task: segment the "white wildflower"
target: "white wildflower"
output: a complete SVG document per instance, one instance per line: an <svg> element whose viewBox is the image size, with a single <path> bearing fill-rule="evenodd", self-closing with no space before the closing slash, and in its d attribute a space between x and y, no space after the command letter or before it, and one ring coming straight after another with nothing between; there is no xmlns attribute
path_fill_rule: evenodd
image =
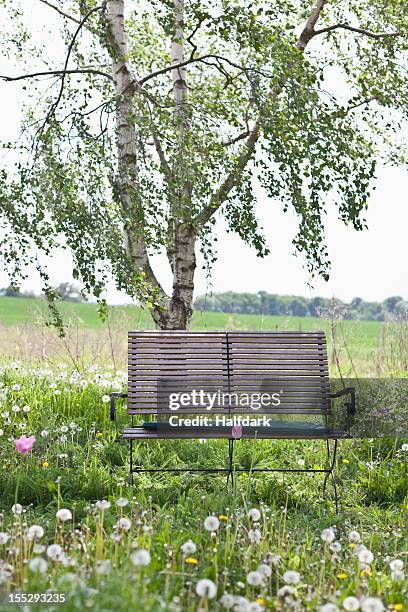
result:
<svg viewBox="0 0 408 612"><path fill-rule="evenodd" d="M7 543L9 539L9 534L5 532L0 532L0 545L3 545Z"/></svg>
<svg viewBox="0 0 408 612"><path fill-rule="evenodd" d="M249 510L248 515L249 519L253 521L253 522L257 522L260 520L261 516L261 514L259 510L255 508L253 508Z"/></svg>
<svg viewBox="0 0 408 612"><path fill-rule="evenodd" d="M196 552L197 548L195 544L192 540L187 540L183 545L182 543L181 549L183 553L183 554L187 555L192 554Z"/></svg>
<svg viewBox="0 0 408 612"><path fill-rule="evenodd" d="M344 599L342 606L343 605L344 610L348 611L349 612L354 612L358 610L359 610L360 605L359 600L355 597L353 596L349 596Z"/></svg>
<svg viewBox="0 0 408 612"><path fill-rule="evenodd" d="M266 577L270 577L272 573L272 571L269 565L265 564L260 564L258 567L258 572L260 572Z"/></svg>
<svg viewBox="0 0 408 612"><path fill-rule="evenodd" d="M365 548L366 549L361 550L358 555L359 562L368 565L372 563L374 559L374 557L373 553L369 550Z"/></svg>
<svg viewBox="0 0 408 612"><path fill-rule="evenodd" d="M258 529L250 529L248 533L249 540L253 543L259 543L262 539L262 535L260 530Z"/></svg>
<svg viewBox="0 0 408 612"><path fill-rule="evenodd" d="M321 606L320 605L319 611L322 612L339 612L339 608L334 604L332 603L328 603Z"/></svg>
<svg viewBox="0 0 408 612"><path fill-rule="evenodd" d="M400 570L393 570L391 573L391 580L394 582L400 582L404 580L405 576L405 575L404 571Z"/></svg>
<svg viewBox="0 0 408 612"><path fill-rule="evenodd" d="M105 403L109 403L110 401L110 397L107 395L103 395L102 398L102 402Z"/></svg>
<svg viewBox="0 0 408 612"><path fill-rule="evenodd" d="M379 598L373 597L368 597L362 602L361 606L361 610L364 612L383 612L385 608L382 602Z"/></svg>
<svg viewBox="0 0 408 612"><path fill-rule="evenodd" d="M395 559L390 562L389 565L392 571L398 571L403 570L404 564L404 562L403 561L399 559Z"/></svg>
<svg viewBox="0 0 408 612"><path fill-rule="evenodd" d="M360 534L356 530L352 530L349 534L349 536L348 538L350 543L356 543L356 544L361 542L361 538Z"/></svg>
<svg viewBox="0 0 408 612"><path fill-rule="evenodd" d="M247 576L247 583L252 586L259 586L263 584L264 580L264 574L258 571L250 571Z"/></svg>
<svg viewBox="0 0 408 612"><path fill-rule="evenodd" d="M70 510L68 509L59 509L56 514L56 518L61 521L64 522L68 521L72 519L72 514Z"/></svg>
<svg viewBox="0 0 408 612"><path fill-rule="evenodd" d="M207 531L214 532L219 528L219 521L217 517L212 515L206 518L204 522L204 526Z"/></svg>
<svg viewBox="0 0 408 612"><path fill-rule="evenodd" d="M300 581L300 574L295 571L289 570L284 573L283 578L284 582L287 584L294 585L298 584Z"/></svg>
<svg viewBox="0 0 408 612"><path fill-rule="evenodd" d="M55 561L62 560L62 559L64 555L63 551L60 545L56 544L52 544L47 547L47 555L51 560Z"/></svg>
<svg viewBox="0 0 408 612"><path fill-rule="evenodd" d="M206 599L213 599L216 595L217 589L215 584L212 580L206 579L202 579L197 582L196 587L196 591L197 595Z"/></svg>
<svg viewBox="0 0 408 612"><path fill-rule="evenodd" d="M30 560L28 564L29 568L32 573L38 573L44 575L46 572L48 568L48 564L46 560L41 557L35 557Z"/></svg>
<svg viewBox="0 0 408 612"><path fill-rule="evenodd" d="M95 505L98 510L103 511L107 510L109 509L111 505L109 501L105 500L99 500L101 501L97 501Z"/></svg>
<svg viewBox="0 0 408 612"><path fill-rule="evenodd" d="M17 503L12 506L12 512L16 515L21 515L23 511L23 508L21 504Z"/></svg>
<svg viewBox="0 0 408 612"><path fill-rule="evenodd" d="M117 528L126 532L131 528L131 521L129 518L125 517L120 517L117 523Z"/></svg>
<svg viewBox="0 0 408 612"><path fill-rule="evenodd" d="M150 552L144 549L140 549L131 554L131 560L133 564L133 565L138 566L142 566L141 567L149 565L151 558Z"/></svg>
<svg viewBox="0 0 408 612"><path fill-rule="evenodd" d="M125 507L128 503L128 499L123 497L121 497L116 501L116 505L119 507Z"/></svg>
<svg viewBox="0 0 408 612"><path fill-rule="evenodd" d="M283 598L284 598L289 595L291 596L295 594L295 591L293 587L286 585L282 587L277 591L277 593L278 597Z"/></svg>
<svg viewBox="0 0 408 612"><path fill-rule="evenodd" d="M234 600L234 596L226 593L224 593L220 600L220 603L224 608L229 609L233 607L235 602Z"/></svg>
<svg viewBox="0 0 408 612"><path fill-rule="evenodd" d="M321 538L324 542L329 543L333 542L335 539L335 533L333 529L331 528L326 528L328 529L324 529L321 533Z"/></svg>
<svg viewBox="0 0 408 612"><path fill-rule="evenodd" d="M37 539L42 538L44 534L44 529L39 525L31 525L27 531L27 537L30 541L36 538Z"/></svg>

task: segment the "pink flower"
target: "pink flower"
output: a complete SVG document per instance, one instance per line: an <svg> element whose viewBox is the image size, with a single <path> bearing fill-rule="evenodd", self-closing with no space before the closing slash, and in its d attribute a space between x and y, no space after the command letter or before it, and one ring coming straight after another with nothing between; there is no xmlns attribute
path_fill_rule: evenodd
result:
<svg viewBox="0 0 408 612"><path fill-rule="evenodd" d="M30 452L36 440L35 436L31 436L27 438L25 435L24 435L17 439L14 440L16 448L17 451L22 454L26 454Z"/></svg>
<svg viewBox="0 0 408 612"><path fill-rule="evenodd" d="M238 439L242 437L242 426L238 425L236 425L232 427L232 436L234 439Z"/></svg>

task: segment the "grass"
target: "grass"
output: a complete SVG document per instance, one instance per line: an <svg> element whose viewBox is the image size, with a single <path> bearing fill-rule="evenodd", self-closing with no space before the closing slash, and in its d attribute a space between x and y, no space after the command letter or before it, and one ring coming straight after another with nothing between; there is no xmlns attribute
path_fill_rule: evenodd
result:
<svg viewBox="0 0 408 612"><path fill-rule="evenodd" d="M236 474L234 488L227 486L225 476L218 474L136 474L133 487L128 483L128 447L119 437L127 421L126 410L120 408L117 425L109 421L107 395L126 388L126 329L152 327L148 315L135 307L112 309L109 327L98 319L94 304L63 304L65 317L71 320L68 337L61 342L52 329L44 329L44 305L37 300L0 297L1 349L3 357L0 375L0 611L22 610L171 611L226 610L257 612L264 610L327 612L357 608L363 611L407 609L408 587L403 568L408 564L408 445L403 439L343 440L335 467L341 494L341 512L335 515L331 487L322 495L322 475L267 473L260 475ZM387 374L407 375L406 329L369 322L340 321L335 324L337 353L345 377L355 368L361 374L377 375L379 364ZM322 468L327 460L324 443L317 441L261 441L237 441L234 467ZM227 441L199 441L136 443L137 464L145 467L226 467L228 454ZM193 329L325 329L328 335L330 356L333 352L332 322L322 319L194 313ZM37 438L31 452L24 456L16 452L14 440L23 434ZM20 358L13 364L6 355ZM59 593L66 601L56 602ZM331 358L332 374L337 369Z"/></svg>
<svg viewBox="0 0 408 612"><path fill-rule="evenodd" d="M330 354L332 350L332 340L331 321L323 318L305 317L245 315L201 311L194 313L191 328L208 330L227 329L262 330L301 330L305 331L322 330L326 332ZM347 376L354 375L349 356L353 355L353 365L362 374L367 374L367 364L373 364L381 342L383 324L373 321L361 321L343 320L337 327L337 338L339 358L346 369L343 373ZM5 342L1 349L3 353L13 355L13 344L21 342L22 336L37 337L44 335L44 323L48 315L46 303L39 298L22 298L0 297L0 323L4 328L4 335L11 339L9 343ZM59 307L66 323L70 324L73 335L96 334L99 339L110 332L106 322L100 321L96 304L61 302ZM149 313L139 307L130 305L110 307L110 321L115 329L115 336L126 342L126 330L131 329L152 329L154 325ZM25 358L34 351L32 346L20 351ZM20 340L13 340L13 329L19 329ZM46 351L51 341L47 338L45 346L41 348L40 353ZM89 349L90 342L84 340L83 352Z"/></svg>
<svg viewBox="0 0 408 612"><path fill-rule="evenodd" d="M110 367L87 367L80 376L63 367L4 366L0 374L0 468L0 533L0 572L0 610L20 609L10 598L33 593L64 594L65 603L32 605L30 609L83 610L225 610L232 594L234 610L341 610L346 597L356 597L364 610L401 609L408 597L408 584L389 564L396 560L408 563L408 453L400 440L344 441L336 464L342 500L341 514L335 515L331 496L322 496L322 476L267 474L256 477L240 474L233 490L221 475L136 475L133 488L127 481L128 447L117 439L117 429L109 420L105 394L124 387L126 376ZM296 442L237 442L236 465L252 466L321 467L326 461L324 445L319 441ZM227 442L138 443L137 462L144 466L226 466ZM24 456L17 453L12 440L23 432L37 436L32 452ZM207 516L218 517L210 532L205 527ZM69 510L67 522L56 518L59 509ZM120 410L118 430L126 423L126 410Z"/></svg>

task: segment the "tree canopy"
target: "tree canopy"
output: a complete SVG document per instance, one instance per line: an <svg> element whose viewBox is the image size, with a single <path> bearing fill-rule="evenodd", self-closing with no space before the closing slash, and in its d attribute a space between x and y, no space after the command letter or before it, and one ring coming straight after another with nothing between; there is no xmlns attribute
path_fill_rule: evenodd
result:
<svg viewBox="0 0 408 612"><path fill-rule="evenodd" d="M346 2L285 0L142 0L32 0L32 4L44 4L59 23L65 58L54 57L46 43L35 42L24 2L1 0L2 10L8 14L3 26L3 51L15 59L13 71L0 77L6 82L23 81L26 97L21 139L2 145L11 150L10 159L2 168L0 178L1 255L13 280L21 276L28 261L35 263L51 296L46 263L38 254L51 254L56 247L69 249L74 258L74 275L87 291L102 299L106 279L112 274L117 287L150 307L158 327L184 328L191 318L197 247L203 251L208 269L217 257L214 230L216 219L223 214L229 230L235 232L262 257L269 252L273 230L263 231L256 216L256 180L275 206L296 211L299 231L292 242L311 273L329 277L330 263L325 241L324 218L327 207L336 206L340 220L359 231L365 227L364 214L378 162L405 163L402 132L407 113L407 84L408 4L402 0L350 0ZM171 294L164 292L151 263L151 255L159 252L166 253L174 278Z"/></svg>

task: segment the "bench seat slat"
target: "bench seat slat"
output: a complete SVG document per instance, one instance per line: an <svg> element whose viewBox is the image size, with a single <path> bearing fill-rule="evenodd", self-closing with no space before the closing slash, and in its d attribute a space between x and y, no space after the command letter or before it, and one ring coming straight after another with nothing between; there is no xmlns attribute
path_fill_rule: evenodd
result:
<svg viewBox="0 0 408 612"><path fill-rule="evenodd" d="M225 431L206 431L198 429L193 430L173 431L168 431L163 430L157 431L153 431L141 428L130 428L124 430L123 435L125 439L141 440L146 439L154 439L152 440L167 439L233 439L231 434ZM245 432L245 428L243 428L242 439L295 439L292 432L269 432L264 430L260 430L256 432L249 431ZM346 437L347 433L340 431L329 431L325 432L313 432L297 433L296 439L332 439Z"/></svg>

